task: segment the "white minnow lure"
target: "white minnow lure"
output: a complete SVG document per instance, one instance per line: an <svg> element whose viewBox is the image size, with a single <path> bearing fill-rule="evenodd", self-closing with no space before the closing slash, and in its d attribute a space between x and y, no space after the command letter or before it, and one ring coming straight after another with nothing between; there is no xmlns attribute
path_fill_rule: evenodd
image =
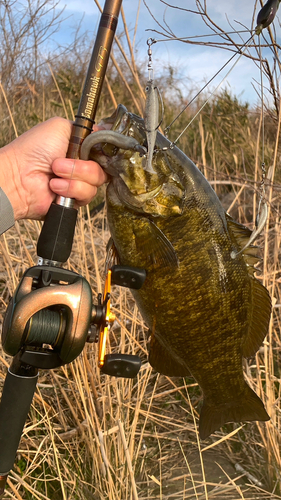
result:
<svg viewBox="0 0 281 500"><path fill-rule="evenodd" d="M145 130L146 132L148 150L145 170L152 174L156 173L152 166L152 161L153 155L156 139L157 134L157 130L160 126L161 120L159 122L159 91L157 87L152 80L148 80L145 90L146 92L146 99L144 117Z"/></svg>
<svg viewBox="0 0 281 500"><path fill-rule="evenodd" d="M241 253L247 249L255 240L262 231L266 223L268 215L268 209L266 201L263 198L260 203L261 204L262 204L259 214L258 221L256 229L254 229L247 243L239 252L235 252L235 251L231 252L231 258L234 259Z"/></svg>

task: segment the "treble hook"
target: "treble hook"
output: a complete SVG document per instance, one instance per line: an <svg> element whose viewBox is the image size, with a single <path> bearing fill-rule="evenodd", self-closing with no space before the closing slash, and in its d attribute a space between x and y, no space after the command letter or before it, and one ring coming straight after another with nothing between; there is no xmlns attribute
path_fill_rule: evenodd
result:
<svg viewBox="0 0 281 500"><path fill-rule="evenodd" d="M260 185L260 198L257 215L255 223L255 228L250 236L248 241L243 248L239 251L232 251L230 255L232 259L235 259L238 255L242 253L253 244L256 239L260 234L265 226L268 216L268 208L267 204L265 200L265 187L266 171L265 164L263 161L262 166L262 175Z"/></svg>

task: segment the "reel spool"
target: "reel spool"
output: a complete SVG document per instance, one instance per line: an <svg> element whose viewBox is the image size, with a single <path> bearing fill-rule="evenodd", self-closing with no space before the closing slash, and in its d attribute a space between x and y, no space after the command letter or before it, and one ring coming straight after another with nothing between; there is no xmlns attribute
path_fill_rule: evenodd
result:
<svg viewBox="0 0 281 500"><path fill-rule="evenodd" d="M73 361L81 352L87 340L92 314L92 293L89 283L81 275L65 269L48 266L34 266L26 271L15 293L8 306L3 323L2 338L3 348L7 354L14 356L21 352L21 361L37 368L54 368Z"/></svg>

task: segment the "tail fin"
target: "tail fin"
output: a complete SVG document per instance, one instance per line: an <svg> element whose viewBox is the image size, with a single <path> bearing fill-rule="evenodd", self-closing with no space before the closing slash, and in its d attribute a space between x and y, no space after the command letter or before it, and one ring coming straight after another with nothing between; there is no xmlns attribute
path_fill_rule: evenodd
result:
<svg viewBox="0 0 281 500"><path fill-rule="evenodd" d="M210 405L204 400L200 415L199 428L199 434L201 439L205 439L216 430L228 422L262 421L266 421L270 419L269 415L267 413L261 400L249 386L245 383L245 388L240 398L224 404L214 405L215 404Z"/></svg>

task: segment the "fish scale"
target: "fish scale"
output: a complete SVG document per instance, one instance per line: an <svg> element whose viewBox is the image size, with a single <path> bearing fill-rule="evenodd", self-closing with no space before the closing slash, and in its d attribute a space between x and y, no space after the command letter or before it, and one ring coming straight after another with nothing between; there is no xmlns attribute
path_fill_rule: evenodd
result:
<svg viewBox="0 0 281 500"><path fill-rule="evenodd" d="M151 337L149 361L155 370L169 376L194 376L203 393L203 403L200 414L199 429L200 437L204 439L227 422L264 421L270 419L261 400L245 382L242 364L243 357L253 356L261 344L267 332L271 311L271 302L268 292L255 277L254 265L258 260L257 249L252 246L240 252L248 241L252 231L233 220L224 210L217 196L203 175L185 154L176 147L170 149L168 140L158 132L156 141L157 151L153 158L153 167L156 173L152 175L146 173L144 159L137 154L120 149L112 156L106 156L103 150L92 150L91 157L100 163L106 171L111 171L114 164L115 173L107 188L107 216L113 243L121 264L145 268L147 273L146 281L140 290L132 292L142 316L150 330ZM123 106L119 106L116 112L108 121L112 123L112 129L136 138L142 146L146 141L145 127L142 119L129 113ZM231 256L233 251L236 256L234 260Z"/></svg>

